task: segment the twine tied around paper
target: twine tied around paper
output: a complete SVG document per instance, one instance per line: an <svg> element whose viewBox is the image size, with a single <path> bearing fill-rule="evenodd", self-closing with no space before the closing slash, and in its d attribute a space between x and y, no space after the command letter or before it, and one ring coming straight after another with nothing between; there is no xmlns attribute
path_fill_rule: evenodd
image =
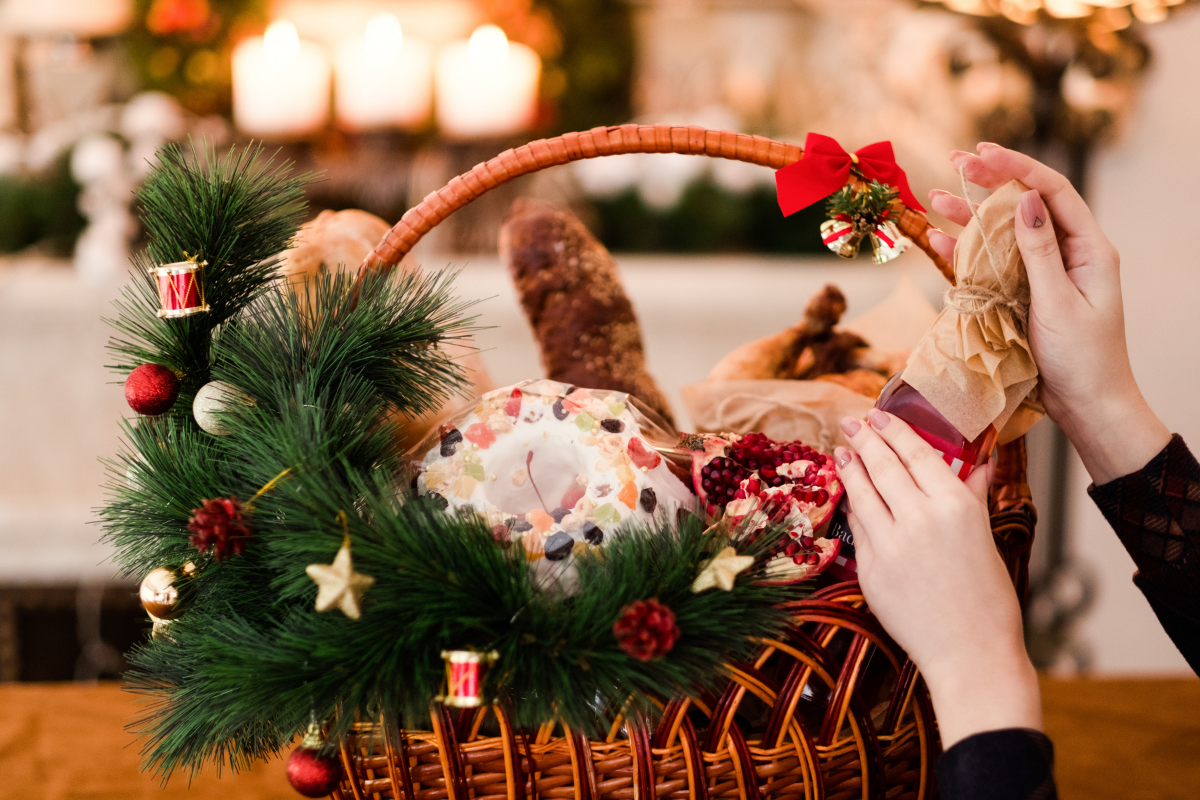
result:
<svg viewBox="0 0 1200 800"><path fill-rule="evenodd" d="M1029 310L1028 303L980 285L967 285L957 284L946 290L944 297L944 306L963 316L982 317L995 308L1000 307L1007 308L1012 312L1013 320L1022 336L1026 335ZM981 240L988 262L998 282L1002 282L1002 275L988 241L988 233L980 223ZM960 166L959 173L963 196L974 220L979 221L976 204L972 202L966 180L964 167Z"/></svg>

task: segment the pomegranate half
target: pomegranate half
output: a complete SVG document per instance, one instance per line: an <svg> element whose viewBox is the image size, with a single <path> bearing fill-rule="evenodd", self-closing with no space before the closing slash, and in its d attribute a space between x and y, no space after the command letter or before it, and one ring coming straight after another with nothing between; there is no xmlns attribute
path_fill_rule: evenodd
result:
<svg viewBox="0 0 1200 800"><path fill-rule="evenodd" d="M799 441L777 442L760 433L741 434L684 434L678 448L691 453L693 486L705 503L708 516L740 526L752 537L768 526L784 525L789 538L773 553L767 568L771 583L792 584L819 574L836 558L842 542L821 537L816 532L829 521L844 492L831 457Z"/></svg>

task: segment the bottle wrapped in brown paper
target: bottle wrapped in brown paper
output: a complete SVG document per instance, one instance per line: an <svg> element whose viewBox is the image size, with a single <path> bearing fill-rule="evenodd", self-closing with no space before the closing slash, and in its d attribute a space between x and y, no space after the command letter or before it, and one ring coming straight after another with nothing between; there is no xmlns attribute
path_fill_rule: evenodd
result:
<svg viewBox="0 0 1200 800"><path fill-rule="evenodd" d="M955 286L948 290L944 309L914 350L903 373L904 380L934 406L968 441L975 438L992 423L1000 432L1001 443L1019 437L1040 418L1042 411L1036 397L1038 372L1027 337L1030 291L1026 272L1015 238L1015 213L1025 186L1013 180L980 204L958 240L954 260Z"/></svg>

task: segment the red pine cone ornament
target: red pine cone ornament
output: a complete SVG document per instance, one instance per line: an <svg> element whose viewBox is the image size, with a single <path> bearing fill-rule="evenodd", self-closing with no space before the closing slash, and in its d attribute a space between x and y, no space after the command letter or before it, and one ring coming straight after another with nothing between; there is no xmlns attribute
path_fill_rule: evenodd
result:
<svg viewBox="0 0 1200 800"><path fill-rule="evenodd" d="M176 375L168 368L159 364L147 363L137 367L128 376L124 386L125 396L128 404L136 413L149 416L155 416L165 413L171 409L178 397L180 389L180 382Z"/></svg>
<svg viewBox="0 0 1200 800"><path fill-rule="evenodd" d="M624 651L632 657L644 662L663 656L672 649L680 634L673 612L655 598L637 601L623 609L621 617L613 624L613 634Z"/></svg>
<svg viewBox="0 0 1200 800"><path fill-rule="evenodd" d="M342 776L342 765L336 754L322 755L321 750L326 742L315 724L310 726L309 730L299 746L290 754L286 767L286 772L289 783L302 796L312 798L327 797L335 789Z"/></svg>
<svg viewBox="0 0 1200 800"><path fill-rule="evenodd" d="M220 561L232 554L239 555L243 553L247 540L252 537L253 533L243 513L243 507L235 495L227 498L203 499L201 507L192 510L193 515L189 521L188 528L192 535L188 541L202 554L211 549L216 560Z"/></svg>

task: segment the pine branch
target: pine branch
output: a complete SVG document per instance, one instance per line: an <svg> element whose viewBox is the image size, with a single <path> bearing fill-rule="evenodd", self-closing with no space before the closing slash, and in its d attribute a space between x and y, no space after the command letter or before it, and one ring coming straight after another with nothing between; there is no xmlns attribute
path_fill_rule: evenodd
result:
<svg viewBox="0 0 1200 800"><path fill-rule="evenodd" d="M845 217L865 226L873 227L885 218L890 207L898 198L898 190L875 179L855 187L848 184L832 195L827 202L827 211L830 217Z"/></svg>
<svg viewBox="0 0 1200 800"><path fill-rule="evenodd" d="M110 341L109 350L119 359L111 368L123 373L147 361L161 364L181 373L182 391L175 413L184 414L195 391L209 379L213 333L267 289L279 266L278 254L289 246L305 214L304 186L315 177L310 174L292 176L290 162L275 166L272 158L263 158L261 145L230 149L222 158L207 144L186 151L174 143L160 150L155 168L137 193L149 242L146 253L134 257L135 281L116 304L119 316L110 322L119 334ZM156 285L148 270L155 265L183 260L190 255L208 263L199 273L210 311L177 319L161 320L154 315L159 305Z"/></svg>
<svg viewBox="0 0 1200 800"><path fill-rule="evenodd" d="M270 719L283 731L302 728L309 707L329 716L335 741L356 718L377 718L386 711L420 725L442 680L441 649L498 649L501 655L488 687L510 699L515 724L536 725L558 716L578 730L597 733L611 721L598 710L621 708L629 695L665 698L709 690L723 674L721 664L748 656L754 637L777 635L787 615L773 606L794 592L756 585L751 574L740 579L732 592L691 593L690 586L703 560L728 542L720 531L705 531L699 520L625 532L605 549L603 558L579 560L580 588L569 599L535 588L521 547L498 548L482 519L450 517L423 500L403 502L383 478L343 495L335 485L308 474L288 484L305 506L306 538L324 542L321 563L331 560L343 536L337 515L355 494L363 498L350 523L356 569L377 578L361 621L312 612L313 587L292 611L256 627L225 612L203 625L192 613L173 635L198 666L186 674L176 674L170 702L143 721L158 742L149 755L166 771L183 764L194 768L216 753L235 767L246 754L271 752L287 742L258 732L261 720ZM611 626L625 605L653 595L673 609L682 634L671 653L647 665L627 657L612 635ZM164 662L177 663L174 642L169 657L157 652L157 642L135 654L133 662L147 672L134 680L141 692L162 693L150 675L161 675ZM763 556L780 533L758 539L750 552ZM638 710L653 712L645 698Z"/></svg>
<svg viewBox="0 0 1200 800"><path fill-rule="evenodd" d="M188 542L187 521L202 498L237 493L238 479L229 464L229 454L222 439L205 434L193 425L183 425L175 418L139 418L136 424L124 423L127 444L125 451L107 463L110 479L105 488L112 499L99 513L106 532L105 539L115 546L122 576L140 577L155 568L166 565L181 565L190 560L199 560L197 552Z"/></svg>
<svg viewBox="0 0 1200 800"><path fill-rule="evenodd" d="M425 276L368 274L356 289L354 275L325 273L302 286L264 296L247 310L244 321L223 335L214 377L230 382L278 413L280 399L271 395L283 388L290 397L292 385L302 381L336 395L342 382L352 378L367 383L389 409L413 416L438 410L450 394L467 386L462 370L437 345L469 338L474 319L462 316L473 303L453 300L450 289L456 274L444 272Z"/></svg>

